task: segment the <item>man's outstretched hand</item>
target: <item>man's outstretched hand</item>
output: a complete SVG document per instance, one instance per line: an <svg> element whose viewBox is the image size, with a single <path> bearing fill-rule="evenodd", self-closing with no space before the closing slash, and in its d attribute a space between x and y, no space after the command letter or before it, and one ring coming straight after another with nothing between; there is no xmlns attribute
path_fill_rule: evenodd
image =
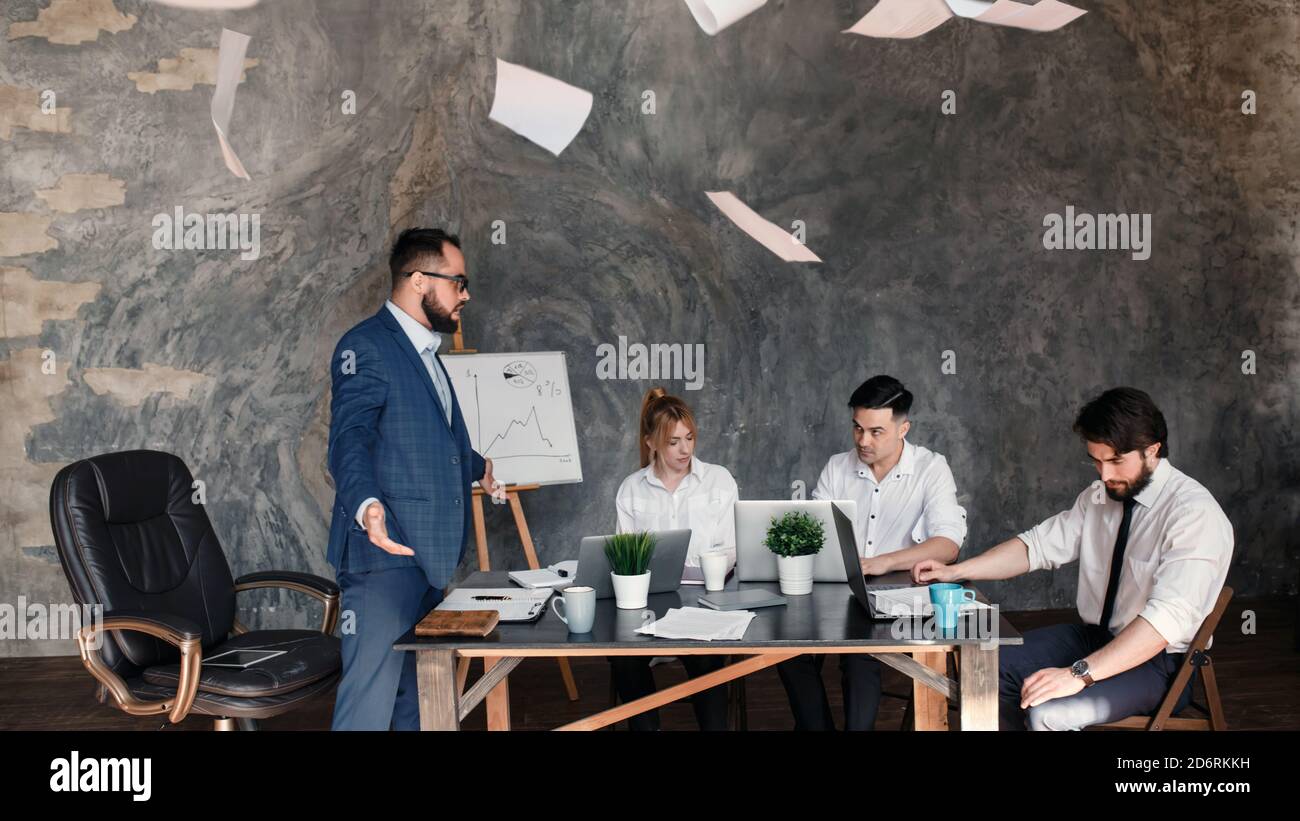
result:
<svg viewBox="0 0 1300 821"><path fill-rule="evenodd" d="M409 556L415 555L412 549L394 541L389 537L386 526L384 509L382 504L378 502L372 502L367 508L364 515L366 530L371 542L379 548L392 555Z"/></svg>

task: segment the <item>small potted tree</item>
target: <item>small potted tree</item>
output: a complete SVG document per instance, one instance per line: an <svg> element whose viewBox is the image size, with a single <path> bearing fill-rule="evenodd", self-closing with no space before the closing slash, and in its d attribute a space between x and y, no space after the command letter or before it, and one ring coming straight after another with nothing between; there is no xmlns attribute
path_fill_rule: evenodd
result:
<svg viewBox="0 0 1300 821"><path fill-rule="evenodd" d="M778 519L774 517L768 530L764 545L777 556L779 581L781 593L785 595L800 595L811 593L813 581L813 566L815 555L824 547L824 530L822 522L805 512L792 511Z"/></svg>
<svg viewBox="0 0 1300 821"><path fill-rule="evenodd" d="M619 534L605 538L604 552L610 565L617 609L638 609L646 607L648 591L651 576L649 567L655 546L655 537L649 532Z"/></svg>

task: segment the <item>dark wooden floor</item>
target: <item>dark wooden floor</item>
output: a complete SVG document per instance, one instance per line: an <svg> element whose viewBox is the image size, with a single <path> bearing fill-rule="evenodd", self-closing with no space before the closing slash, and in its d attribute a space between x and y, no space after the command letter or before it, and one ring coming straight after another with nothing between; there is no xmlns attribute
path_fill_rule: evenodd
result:
<svg viewBox="0 0 1300 821"><path fill-rule="evenodd" d="M1223 619L1212 652L1229 729L1300 729L1300 653L1296 649L1296 603L1293 597L1233 601ZM67 730L162 729L166 722L162 717L135 718L94 701L91 680L77 657L0 658L0 729ZM555 662L548 659L526 659L510 677L512 718L515 729L548 729L609 707L608 666L603 659L573 659L573 669L581 696L578 702L567 701ZM750 729L789 729L793 724L785 694L774 670L768 668L747 678L748 720ZM329 728L333 701L332 694L289 714L262 721L265 730L321 730ZM1076 619L1072 611L1037 611L1007 614L1020 631ZM688 702L663 707L661 714L664 729L695 729L694 718ZM905 702L885 697L877 720L878 729L898 729L903 718ZM842 718L837 664L825 665L826 687L838 720ZM654 667L661 687L685 679L680 664L670 663ZM901 674L885 669L885 692L908 693L910 684ZM210 730L211 720L197 715L168 730ZM1253 609L1258 633L1242 634L1243 614ZM465 722L466 729L483 729L485 716L480 708ZM471 683L482 668L476 662Z"/></svg>

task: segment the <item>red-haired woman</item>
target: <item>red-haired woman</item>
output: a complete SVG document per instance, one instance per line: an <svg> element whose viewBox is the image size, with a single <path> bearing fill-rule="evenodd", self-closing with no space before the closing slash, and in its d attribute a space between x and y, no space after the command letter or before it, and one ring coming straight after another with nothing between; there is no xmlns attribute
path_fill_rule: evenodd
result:
<svg viewBox="0 0 1300 821"><path fill-rule="evenodd" d="M618 532L658 531L689 528L692 532L686 564L698 567L700 553L711 550L726 550L735 558L734 504L738 497L738 486L727 468L699 460L694 454L698 431L693 414L685 402L660 388L651 389L643 399L639 427L640 469L628 476L619 487L616 499ZM649 657L628 656L610 658L615 685L622 701L627 702L655 692ZM691 697L699 727L705 730L726 729L726 688L720 685ZM695 677L719 668L724 664L721 656L683 655L681 659L689 676ZM632 717L629 721L632 730L659 730L658 711L652 711Z"/></svg>

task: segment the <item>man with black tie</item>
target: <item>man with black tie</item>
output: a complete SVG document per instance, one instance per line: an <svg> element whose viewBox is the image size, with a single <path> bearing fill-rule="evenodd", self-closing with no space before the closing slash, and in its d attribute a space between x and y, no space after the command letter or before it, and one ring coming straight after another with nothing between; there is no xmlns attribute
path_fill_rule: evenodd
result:
<svg viewBox="0 0 1300 821"><path fill-rule="evenodd" d="M1101 480L1080 493L1072 507L980 555L950 566L928 559L912 568L918 583L1011 578L1032 570L1051 569L1079 560L1077 606L1083 624L1056 625L1025 632L1023 645L1004 646L1000 652L1000 725L1005 729L1077 729L1152 712L1164 697L1197 629L1212 609L1225 582L1233 547L1232 526L1207 488L1169 464L1165 418L1146 393L1130 387L1110 389L1084 406L1074 425ZM1190 681L1176 710L1190 698Z"/></svg>

